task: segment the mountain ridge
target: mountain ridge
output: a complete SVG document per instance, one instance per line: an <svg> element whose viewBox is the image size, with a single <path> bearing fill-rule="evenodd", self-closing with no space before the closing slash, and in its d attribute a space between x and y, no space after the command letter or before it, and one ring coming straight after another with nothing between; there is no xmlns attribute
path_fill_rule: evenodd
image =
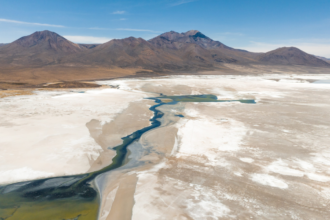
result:
<svg viewBox="0 0 330 220"><path fill-rule="evenodd" d="M38 31L30 35L22 37L15 41L9 44L0 47L0 63L2 64L24 66L43 65L47 65L57 63L61 60L61 58L67 55L77 53L88 49L81 47L78 45L53 32L47 31Z"/></svg>
<svg viewBox="0 0 330 220"><path fill-rule="evenodd" d="M104 65L109 67L113 66L117 66L122 68L129 67L145 67L155 69L165 68L166 65L171 65L171 63L174 67L178 60L165 52L156 48L147 41L141 38L128 37L123 39L114 39L89 50L76 56L70 56L67 60L67 62L74 63L78 63L82 61L85 63L88 63L92 65Z"/></svg>
<svg viewBox="0 0 330 220"><path fill-rule="evenodd" d="M265 53L255 53L230 47L218 41L213 40L197 30L191 30L186 32L180 33L174 31L166 32L148 41L141 38L130 37L122 39L114 39L102 44L76 44L53 32L49 31L45 31L35 32L30 35L22 37L12 43L4 45L0 47L0 66L17 66L26 67L54 65L87 66L96 66L110 68L116 67L125 68L137 68L148 69L160 72L174 71L203 70L213 70L219 68L223 68L225 64L230 63L245 65L263 64L266 65L298 65L330 67L329 63L316 57L306 53L297 48L281 48Z"/></svg>
<svg viewBox="0 0 330 220"><path fill-rule="evenodd" d="M184 59L188 62L190 61L195 62L201 62L205 64L212 65L218 65L224 63L234 63L238 62L245 63L252 60L256 57L256 53L252 53L250 52L232 48L218 41L215 41L200 32L196 30L193 30L182 33L180 33L173 31L167 32L160 35L148 41L156 47L160 48L172 54L178 54ZM193 44L194 50L192 47Z"/></svg>
<svg viewBox="0 0 330 220"><path fill-rule="evenodd" d="M165 43L174 42L178 42L182 44L173 45L173 46L177 46L176 49L178 49L183 45L189 43L195 43L204 48L209 49L213 47L222 47L227 48L231 48L227 46L218 41L215 41L203 34L199 31L195 30L191 30L183 33L179 33L174 31L167 32L160 35L152 39L148 40L151 43L155 45L162 46L161 44L162 40Z"/></svg>
<svg viewBox="0 0 330 220"><path fill-rule="evenodd" d="M330 63L330 58L319 56L313 55L319 59L323 60L329 63Z"/></svg>
<svg viewBox="0 0 330 220"><path fill-rule="evenodd" d="M306 53L299 49L294 47L281 47L258 56L258 61L259 61L271 64L290 65L299 65L318 66L329 66L329 63L314 56Z"/></svg>

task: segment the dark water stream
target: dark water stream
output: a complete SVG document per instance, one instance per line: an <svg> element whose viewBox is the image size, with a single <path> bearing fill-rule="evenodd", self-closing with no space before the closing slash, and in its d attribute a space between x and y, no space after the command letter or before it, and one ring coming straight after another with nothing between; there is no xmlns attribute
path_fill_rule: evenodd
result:
<svg viewBox="0 0 330 220"><path fill-rule="evenodd" d="M100 170L86 174L49 178L5 185L0 187L0 220L10 219L11 220L51 220L55 219L62 220L93 220L97 219L100 202L100 196L95 186L95 178L101 174L123 166L127 162L126 158L128 151L128 147L136 141L146 132L152 129L159 127L162 123L158 120L165 114L156 108L162 105L173 105L179 102L231 102L236 101L249 104L254 104L255 100L217 100L217 97L213 95L191 95L189 96L164 96L149 98L157 102L149 109L155 113L151 120L151 125L122 138L123 143L112 149L116 150L116 155L113 159L110 165ZM185 117L182 115L176 115L179 117Z"/></svg>

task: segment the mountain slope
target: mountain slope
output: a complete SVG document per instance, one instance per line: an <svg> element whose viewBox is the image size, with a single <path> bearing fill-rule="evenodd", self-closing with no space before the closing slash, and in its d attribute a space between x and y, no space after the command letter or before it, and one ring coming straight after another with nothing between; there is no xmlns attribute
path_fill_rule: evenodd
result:
<svg viewBox="0 0 330 220"><path fill-rule="evenodd" d="M244 66L256 64L261 65L265 64L278 65L300 65L324 67L329 67L330 64L324 61L293 47L287 48L282 48L266 53L254 53L229 47L219 41L215 41L196 30L192 30L184 33L180 33L172 31L160 35L148 41L141 38L137 38L131 37L123 39L115 39L100 45L94 44L76 44L69 41L56 33L48 31L37 32L0 47L0 67L5 68L19 67L28 68L41 67L50 65L54 66L58 65L83 68L84 67L92 68L97 67L114 68L112 67L129 68L139 68L152 70L160 72L165 71L213 70L220 68L228 68L227 63L233 63Z"/></svg>
<svg viewBox="0 0 330 220"><path fill-rule="evenodd" d="M183 33L178 33L173 31L162 34L148 41L152 44L158 47L162 48L175 49L179 49L187 44L191 43L196 44L206 49L219 48L224 48L231 49L231 48L217 41L215 41L206 36L200 32L196 30L190 30L190 31Z"/></svg>
<svg viewBox="0 0 330 220"><path fill-rule="evenodd" d="M39 32L36 32L28 36L23 37L15 41L0 48L0 63L5 64L34 66L32 65L46 65L51 64L58 63L63 56L71 54L75 54L87 49L69 41L61 36L53 32L47 31L43 31Z"/></svg>
<svg viewBox="0 0 330 220"><path fill-rule="evenodd" d="M101 44L78 44L79 46L84 48L91 49L96 47L100 45Z"/></svg>
<svg viewBox="0 0 330 220"><path fill-rule="evenodd" d="M329 63L330 63L330 58L323 57L319 56L314 56L317 57L319 59L320 59Z"/></svg>
<svg viewBox="0 0 330 220"><path fill-rule="evenodd" d="M123 39L115 39L84 52L77 55L72 55L66 58L65 62L72 63L78 63L101 66L135 67L147 68L160 70L161 69L180 69L181 59L177 57L167 53L165 51L155 48L153 45L141 38L130 37Z"/></svg>
<svg viewBox="0 0 330 220"><path fill-rule="evenodd" d="M218 41L215 41L196 30L192 30L184 33L178 33L173 31L162 34L148 41L153 45L166 51L173 54L179 54L184 59L195 62L201 62L209 64L215 65L223 63L230 63L239 61L244 63L249 62L254 62L257 54L246 51L239 50L229 47ZM191 45L195 45L195 56L186 56L187 50L191 50Z"/></svg>
<svg viewBox="0 0 330 220"><path fill-rule="evenodd" d="M300 65L313 66L326 67L330 67L330 64L320 59L319 59L312 55L306 53L297 48L293 47L283 47L263 54L259 56L258 57L258 61L262 62L263 63L279 65Z"/></svg>

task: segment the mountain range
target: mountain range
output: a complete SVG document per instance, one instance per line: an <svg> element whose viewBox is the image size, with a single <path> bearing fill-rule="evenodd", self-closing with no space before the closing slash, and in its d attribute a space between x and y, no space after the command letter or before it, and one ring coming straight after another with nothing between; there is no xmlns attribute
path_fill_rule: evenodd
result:
<svg viewBox="0 0 330 220"><path fill-rule="evenodd" d="M316 57L329 63L330 63L330 58L328 58L320 56L316 56Z"/></svg>
<svg viewBox="0 0 330 220"><path fill-rule="evenodd" d="M23 37L9 44L0 45L0 68L9 68L13 67L26 68L37 68L47 66L55 66L59 65L81 67L125 68L139 68L149 70L156 72L169 72L193 70L214 70L222 67L227 64L250 65L284 65L291 66L295 65L317 67L330 67L330 63L304 52L297 48L291 47L284 47L265 53L255 53L230 47L218 41L215 41L196 30L192 30L184 33L180 33L172 31L165 33L147 41L141 38L137 38L131 37L123 39L115 39L103 44L76 44L53 32L47 31L36 32L28 36Z"/></svg>

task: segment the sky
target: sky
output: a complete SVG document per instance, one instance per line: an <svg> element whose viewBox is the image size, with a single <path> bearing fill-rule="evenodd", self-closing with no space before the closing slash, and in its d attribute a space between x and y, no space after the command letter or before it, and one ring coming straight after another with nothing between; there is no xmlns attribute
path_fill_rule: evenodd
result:
<svg viewBox="0 0 330 220"><path fill-rule="evenodd" d="M169 31L185 32L189 30L198 30L213 40L217 40L231 47L248 50L254 52L266 52L284 46L295 46L309 53L330 58L330 0L93 0L58 0L54 1L34 0L0 0L0 43L9 43L23 36L29 35L36 31L49 30L57 33L76 43L103 43L113 39L119 39L131 36L143 38L147 40Z"/></svg>

